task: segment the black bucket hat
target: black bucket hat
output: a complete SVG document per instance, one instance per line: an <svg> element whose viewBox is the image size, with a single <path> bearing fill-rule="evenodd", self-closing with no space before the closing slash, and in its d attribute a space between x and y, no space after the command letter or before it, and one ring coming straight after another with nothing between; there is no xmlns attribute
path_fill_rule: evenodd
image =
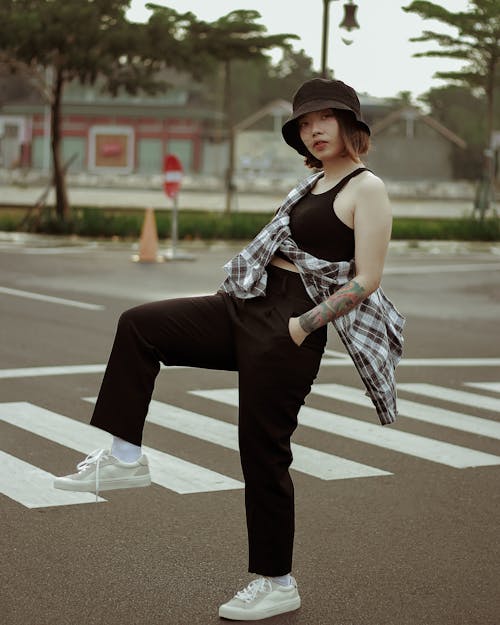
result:
<svg viewBox="0 0 500 625"><path fill-rule="evenodd" d="M293 100L293 111L291 116L282 127L282 134L285 141L302 155L306 156L308 152L300 137L297 119L307 113L330 108L350 111L355 117L359 126L370 135L369 126L362 120L360 102L354 89L340 80L332 80L320 78L314 78L302 84L295 94Z"/></svg>

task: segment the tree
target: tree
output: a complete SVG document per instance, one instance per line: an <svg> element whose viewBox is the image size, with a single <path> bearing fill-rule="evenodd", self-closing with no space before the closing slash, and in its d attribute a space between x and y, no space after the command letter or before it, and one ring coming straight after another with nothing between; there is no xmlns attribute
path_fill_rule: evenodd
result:
<svg viewBox="0 0 500 625"><path fill-rule="evenodd" d="M401 91L394 97L388 99L394 107L401 108L407 106L414 106L413 97L411 91Z"/></svg>
<svg viewBox="0 0 500 625"><path fill-rule="evenodd" d="M291 101L294 93L304 81L318 75L312 68L312 59L302 51L285 50L282 58L274 65L268 57L246 60L236 60L232 62L231 72L232 76L232 96L231 100L233 120L237 123L268 104L273 100L284 99ZM217 76L209 81L213 94L217 89Z"/></svg>
<svg viewBox="0 0 500 625"><path fill-rule="evenodd" d="M13 70L29 76L51 108L51 146L57 217L61 220L67 219L69 208L63 164L61 160L61 108L64 86L73 79L85 83L95 83L98 77L104 89L116 95L121 88L134 94L140 90L153 93L164 86L156 80L156 73L165 61L165 51L173 40L179 43L175 59L184 64L188 57L179 41L194 16L190 14L179 15L170 9L167 14L154 13L147 25L127 22L125 14L130 0L2 0L0 8L0 21L2 25L2 37L0 41L0 62Z"/></svg>
<svg viewBox="0 0 500 625"><path fill-rule="evenodd" d="M313 59L306 54L304 50L296 51L289 49L285 49L282 58L276 66L271 67L267 81L267 89L269 93L269 99L277 99L284 98L291 101L295 92L302 83L318 76L318 74L313 68Z"/></svg>
<svg viewBox="0 0 500 625"><path fill-rule="evenodd" d="M435 41L441 49L418 53L413 56L420 57L446 57L462 60L466 63L460 71L436 72L435 77L449 80L453 83L466 86L474 93L484 93L486 97L486 122L482 145L486 146L484 176L488 186L491 182L493 173L492 160L489 149L491 137L494 126L495 96L499 86L500 71L499 67L500 51L500 12L499 0L470 0L470 10L461 12L452 12L435 3L422 0L415 0L408 6L402 8L407 12L413 12L425 19L434 19L457 29L458 34L454 36L433 31L423 31L422 35L411 39L416 42Z"/></svg>
<svg viewBox="0 0 500 625"><path fill-rule="evenodd" d="M27 99L32 95L33 91L32 87L24 77L17 75L12 75L12 73L7 67L3 67L0 63L0 107L5 103L18 99Z"/></svg>
<svg viewBox="0 0 500 625"><path fill-rule="evenodd" d="M498 87L498 73L500 54L500 6L498 0L471 0L471 10L467 12L451 12L439 5L423 0L416 0L402 10L416 13L424 19L434 19L456 28L459 36L446 35L432 31L424 31L420 37L410 38L415 42L436 41L442 49L413 54L417 57L446 57L464 60L466 64L460 71L436 72L435 77L446 79L465 85L475 91L485 92L487 103L486 141L489 141L493 128L495 87Z"/></svg>
<svg viewBox="0 0 500 625"><path fill-rule="evenodd" d="M229 143L229 162L226 177L226 212L230 212L234 190L233 176L234 172L234 151L235 147L234 124L232 74L232 67L233 61L242 59L255 60L267 58L265 52L277 46L287 50L290 46L289 40L299 38L292 34L266 35L266 27L255 22L261 17L257 11L251 10L235 10L213 22L199 22L193 25L191 32L191 43L194 53L201 63L206 63L208 57L222 64L223 74L224 108L227 132Z"/></svg>
<svg viewBox="0 0 500 625"><path fill-rule="evenodd" d="M299 85L305 81L318 75L312 68L313 60L305 54L303 50L297 52L293 50L285 49L281 58L276 64L266 57L256 59L236 60L232 62L231 72L232 78L232 96L231 100L233 119L237 123L246 118L273 100L283 99L291 101L293 96ZM205 76L204 85L204 90L214 107L219 97L219 108L221 108L219 95L222 81L219 74Z"/></svg>

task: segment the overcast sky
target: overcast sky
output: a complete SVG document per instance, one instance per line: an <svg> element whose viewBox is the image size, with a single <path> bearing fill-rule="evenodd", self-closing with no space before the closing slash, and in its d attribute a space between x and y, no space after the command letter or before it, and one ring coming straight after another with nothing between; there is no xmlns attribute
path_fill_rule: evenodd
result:
<svg viewBox="0 0 500 625"><path fill-rule="evenodd" d="M380 97L391 97L402 91L409 91L416 97L433 87L442 85L443 81L431 78L435 72L460 69L462 62L450 59L422 58L412 58L413 53L434 48L436 44L408 42L410 37L419 36L423 30L445 31L445 25L438 22L421 19L418 15L405 13L401 7L411 3L398 0L354 0L358 6L357 17L360 29L350 33L337 27L343 18L343 6L348 0L331 0L330 5L330 29L328 63L334 70L335 77L352 85L357 91ZM321 65L321 41L323 6L323 0L241 0L237 2L226 0L155 0L156 4L169 6L180 12L191 11L199 18L208 21L213 21L235 9L254 9L260 13L262 24L266 26L269 34L293 33L301 38L293 44L295 49L302 49L313 58L315 69L319 70ZM149 17L143 0L132 0L128 16L132 21L145 21ZM469 0L435 0L449 10L460 11L467 8ZM351 45L344 45L342 38L355 39ZM456 34L455 29L449 29L449 34Z"/></svg>

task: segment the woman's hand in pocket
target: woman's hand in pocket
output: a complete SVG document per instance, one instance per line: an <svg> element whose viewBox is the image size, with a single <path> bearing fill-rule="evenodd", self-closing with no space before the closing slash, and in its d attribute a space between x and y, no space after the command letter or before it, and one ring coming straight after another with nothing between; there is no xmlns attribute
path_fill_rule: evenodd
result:
<svg viewBox="0 0 500 625"><path fill-rule="evenodd" d="M290 317L288 327L289 333L294 343L298 346L300 346L308 335L302 328L299 322L299 317Z"/></svg>

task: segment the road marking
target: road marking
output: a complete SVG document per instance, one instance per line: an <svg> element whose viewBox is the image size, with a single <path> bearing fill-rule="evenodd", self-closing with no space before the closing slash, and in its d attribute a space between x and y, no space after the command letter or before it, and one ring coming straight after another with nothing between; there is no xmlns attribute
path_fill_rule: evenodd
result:
<svg viewBox="0 0 500 625"><path fill-rule="evenodd" d="M0 379L20 378L29 377L57 376L62 375L75 375L86 374L103 373L106 368L106 364L98 364L94 365L76 365L44 367L12 368L14 369L0 369ZM182 369L187 367L181 366L166 366L162 364L161 370L167 370Z"/></svg>
<svg viewBox="0 0 500 625"><path fill-rule="evenodd" d="M436 385L423 383L404 383L398 385L398 389L400 389L432 398L493 411L500 412L500 399L454 389L452 389ZM500 431L500 422L499 425L499 433Z"/></svg>
<svg viewBox="0 0 500 625"><path fill-rule="evenodd" d="M419 367L425 366L434 367L487 367L500 366L500 358L404 358L399 362L398 367L412 366ZM323 358L321 362L321 366L352 366L352 359L328 358Z"/></svg>
<svg viewBox="0 0 500 625"><path fill-rule="evenodd" d="M26 291L4 287L0 287L0 293L11 295L53 303L84 309L97 311L100 310L104 310L104 306L93 304L62 298Z"/></svg>
<svg viewBox="0 0 500 625"><path fill-rule="evenodd" d="M324 354L325 356L330 357L339 358L351 362L349 355L345 352L337 351L338 350L325 349Z"/></svg>
<svg viewBox="0 0 500 625"><path fill-rule="evenodd" d="M500 440L500 423L495 421L415 402L398 398L397 403L399 415L429 423ZM361 389L335 384L318 384L313 387L312 392L322 396L352 403L361 406L373 408L372 402Z"/></svg>
<svg viewBox="0 0 500 625"><path fill-rule="evenodd" d="M500 457L471 449L404 432L329 412L304 406L299 413L299 425L456 468L500 465ZM0 403L0 419L13 425L85 454L92 449L107 446L108 434L90 426L25 402ZM0 460L3 470L0 476L0 492L28 508L95 503L94 493L73 493L52 488L53 474L4 452L0 451ZM153 482L181 494L244 488L241 482L145 446L150 461ZM157 401L152 401L148 415L149 422L238 452L236 425ZM294 458L292 469L326 480L392 475L390 472L299 445L292 444ZM399 403L402 415L428 422L472 433L500 439L500 423L400 399ZM498 409L500 401L494 398L428 384L400 384L401 390L419 393L431 397L489 409ZM334 384L318 384L313 387L313 393L372 408L371 402L360 389ZM190 392L194 395L234 406L238 404L237 388ZM463 384L470 387L500 393L500 382L471 382ZM86 367L105 367L99 364Z"/></svg>
<svg viewBox="0 0 500 625"><path fill-rule="evenodd" d="M499 393L500 393L500 383L494 382L487 382L479 383L475 382L477 383L466 383L466 385L471 387L494 392Z"/></svg>
<svg viewBox="0 0 500 625"><path fill-rule="evenodd" d="M486 453L447 443L383 426L370 424L360 420L343 416L325 411L303 406L299 413L299 424L379 447L384 448L456 468L465 468L481 466L493 466L500 465L500 457ZM234 406L238 403L237 389L223 389L190 391L194 395Z"/></svg>
<svg viewBox="0 0 500 625"><path fill-rule="evenodd" d="M31 377L37 377L57 375L74 375L98 373L104 373L107 364L96 364L94 365L75 365L35 367L0 369L0 379ZM500 358L443 359L437 358L435 359L403 359L398 366L430 366L445 367L449 366L470 367L489 367L500 366ZM352 360L339 352L334 352L334 350L328 350L324 353L332 352L340 357L328 358L323 358L321 366L347 366L352 367ZM161 371L188 368L183 366L165 366L161 364ZM500 384L492 383L488 383L490 390L500 391Z"/></svg>
<svg viewBox="0 0 500 625"><path fill-rule="evenodd" d="M95 373L101 373L105 371L106 365L102 364L103 365L95 365L58 366L46 367L36 367L22 368L6 369L0 370L0 379L49 376L68 375Z"/></svg>
<svg viewBox="0 0 500 625"><path fill-rule="evenodd" d="M28 508L36 508L54 506L70 505L96 502L96 496L92 493L81 493L58 490L53 487L54 475L0 450L0 464L2 468L0 475L0 492ZM99 496L98 501L102 502L107 501Z"/></svg>
<svg viewBox="0 0 500 625"><path fill-rule="evenodd" d="M21 253L28 255L58 255L75 254L79 254L88 253L90 248L91 249L96 247L92 245L85 245L87 246L73 247L55 247L23 248Z"/></svg>
<svg viewBox="0 0 500 625"><path fill-rule="evenodd" d="M239 450L237 426L174 406L153 400L150 405L147 420L158 425L237 451ZM392 475L388 472L327 453L292 443L293 460L292 469L324 480L343 479L387 475Z"/></svg>
<svg viewBox="0 0 500 625"><path fill-rule="evenodd" d="M7 252L28 255L55 255L78 254L87 253L95 247L94 245L88 245L76 247L27 247L19 248L16 244L0 243L0 252Z"/></svg>
<svg viewBox="0 0 500 625"><path fill-rule="evenodd" d="M26 402L0 403L0 419L15 426L87 455L92 449L109 447L110 434L91 426ZM152 479L157 484L180 494L217 491L243 488L243 483L221 474L183 460L155 449L144 446L143 448L149 459Z"/></svg>
<svg viewBox="0 0 500 625"><path fill-rule="evenodd" d="M465 367L500 366L500 358L412 358L407 358L401 360L398 366L436 366L443 367L454 366Z"/></svg>
<svg viewBox="0 0 500 625"><path fill-rule="evenodd" d="M397 274L426 274L424 275L435 273L439 274L444 273L456 273L480 271L481 272L492 270L496 271L500 269L500 263L490 262L492 263L463 264L443 265L437 265L397 266L384 268L384 275Z"/></svg>

